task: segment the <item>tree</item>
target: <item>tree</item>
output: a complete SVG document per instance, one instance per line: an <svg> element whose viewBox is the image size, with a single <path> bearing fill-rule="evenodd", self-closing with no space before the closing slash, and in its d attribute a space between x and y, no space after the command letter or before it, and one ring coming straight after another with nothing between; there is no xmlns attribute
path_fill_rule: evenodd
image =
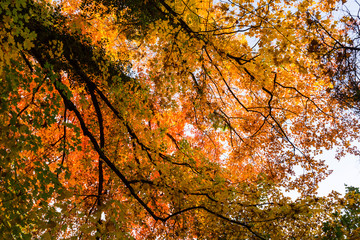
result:
<svg viewBox="0 0 360 240"><path fill-rule="evenodd" d="M358 68L359 40L359 15L354 14L344 5L343 16L340 21L342 30L338 33L329 26L325 25L318 20L320 16L309 15L310 26L314 29L317 40L313 41L309 49L310 52L314 52L319 55L320 65L326 75L330 76L331 82L333 86L331 90L334 99L336 99L341 103L344 108L355 110L357 113L359 110L359 87ZM354 2L352 8L356 8L355 5L360 3Z"/></svg>
<svg viewBox="0 0 360 240"><path fill-rule="evenodd" d="M321 239L358 239L360 236L360 218L359 199L360 193L358 188L352 187L346 187L346 194L344 199L341 203L343 207L341 211L337 211L333 213L334 217L331 222L328 221L323 224L323 234Z"/></svg>
<svg viewBox="0 0 360 240"><path fill-rule="evenodd" d="M5 238L77 238L90 239L216 238L231 239L304 238L319 230L321 225L318 219L327 217L327 210L337 205L330 199L314 197L318 182L329 174L323 161L316 160L315 156L323 150L338 146L341 154L349 150L349 141L357 138L357 118L345 112L329 92L331 79L318 64L320 52L310 15L331 14L335 2L288 1L286 5L279 1L234 1L214 3L210 1L169 1L159 0L137 1L64 1L4 0L0 5L1 133L1 195L0 230ZM303 196L295 202L283 196L283 190L299 190ZM336 28L336 23L318 18L317 23ZM296 167L303 168L303 174L295 175Z"/></svg>
<svg viewBox="0 0 360 240"><path fill-rule="evenodd" d="M359 45L359 15L352 14L348 8L342 20L343 24L343 28L347 30L342 38L334 37L332 33L327 31L326 32L333 40L332 52L326 57L335 59L332 61L335 66L333 71L329 71L334 85L334 97L346 107L351 109L358 113L359 111L359 100L360 100L358 71L359 67L358 55L360 50ZM357 4L359 8L359 3L357 3Z"/></svg>

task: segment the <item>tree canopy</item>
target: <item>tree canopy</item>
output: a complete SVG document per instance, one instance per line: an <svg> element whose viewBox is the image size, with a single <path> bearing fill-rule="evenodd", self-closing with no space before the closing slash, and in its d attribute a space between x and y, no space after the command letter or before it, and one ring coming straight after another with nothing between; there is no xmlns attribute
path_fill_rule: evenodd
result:
<svg viewBox="0 0 360 240"><path fill-rule="evenodd" d="M322 239L357 239L360 237L360 212L359 201L360 193L359 188L351 187L346 187L346 194L344 199L342 200L343 208L334 212L333 214L333 218L329 221L324 222L323 226Z"/></svg>
<svg viewBox="0 0 360 240"><path fill-rule="evenodd" d="M347 153L359 153L350 143L359 137L359 118L354 111L360 98L356 78L357 32L359 18L347 16L338 21L333 18L338 2L330 0L320 1L298 0L220 1L116 0L1 0L0 6L0 235L5 239L290 239L310 239L314 236L323 236L323 223L335 218L333 214L344 206L344 200L335 193L325 197L316 197L317 184L330 174L324 161L316 157L324 150L337 148L339 159ZM302 195L296 200L289 199L284 192L297 190Z"/></svg>

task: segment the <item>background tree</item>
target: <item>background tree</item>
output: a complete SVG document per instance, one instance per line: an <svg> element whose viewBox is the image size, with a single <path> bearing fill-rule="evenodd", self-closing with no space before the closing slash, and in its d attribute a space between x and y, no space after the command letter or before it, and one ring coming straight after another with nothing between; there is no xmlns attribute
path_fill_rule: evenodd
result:
<svg viewBox="0 0 360 240"><path fill-rule="evenodd" d="M352 187L346 187L346 194L344 198L341 202L343 208L339 211L334 212L333 215L334 216L332 220L328 221L323 224L323 233L320 239L358 239L360 236L360 218L359 199L360 193L358 188Z"/></svg>
<svg viewBox="0 0 360 240"><path fill-rule="evenodd" d="M309 51L319 53L320 66L324 69L324 73L328 74L331 78L333 87L331 90L333 97L340 101L345 108L349 108L358 112L359 108L358 104L359 100L359 87L358 66L359 62L358 58L359 50L359 15L356 14L356 7L359 7L359 3L355 2L350 3L352 8L351 11L344 5L342 13L344 16L339 20L342 30L339 34L328 26L324 25L318 21L319 16L315 16L309 13L309 21L315 30L315 34L318 39L313 41L311 46L309 46Z"/></svg>

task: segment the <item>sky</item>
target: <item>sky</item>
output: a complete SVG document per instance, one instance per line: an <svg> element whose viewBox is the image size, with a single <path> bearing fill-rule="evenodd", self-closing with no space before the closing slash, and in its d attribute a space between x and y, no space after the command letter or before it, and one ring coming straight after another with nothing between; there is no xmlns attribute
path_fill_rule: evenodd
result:
<svg viewBox="0 0 360 240"><path fill-rule="evenodd" d="M318 156L317 155L317 159L325 160L327 165L329 166L328 170L334 171L324 180L318 185L317 195L321 197L327 196L333 191L337 192L344 196L346 192L345 185L349 186L358 187L360 190L360 156L356 156L348 154L339 161L335 158L336 152L335 150L329 150ZM296 190L288 192L283 192L286 196L290 197L294 200L301 196ZM295 172L302 175L303 171L301 168L298 172L295 168ZM360 143L357 145L360 150Z"/></svg>
<svg viewBox="0 0 360 240"><path fill-rule="evenodd" d="M342 194L346 193L345 192L345 188L344 184L349 186L360 187L360 156L347 155L342 159L340 161L336 160L335 155L335 151L327 151L318 158L324 159L329 166L329 169L333 170L332 174L326 179L319 184L318 195L321 196L325 196L329 194L333 190L334 190Z"/></svg>

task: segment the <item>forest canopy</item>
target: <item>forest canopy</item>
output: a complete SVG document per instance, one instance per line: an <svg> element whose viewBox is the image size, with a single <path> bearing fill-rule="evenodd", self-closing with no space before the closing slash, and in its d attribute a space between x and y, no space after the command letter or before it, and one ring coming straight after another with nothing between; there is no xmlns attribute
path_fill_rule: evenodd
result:
<svg viewBox="0 0 360 240"><path fill-rule="evenodd" d="M359 16L344 13L342 19L334 18L342 2L333 1L287 0L224 0L220 1L200 0L1 0L0 6L0 236L4 239L331 239L340 235L356 239L359 233L358 189L349 187L345 197L334 192L325 198L316 195L319 182L330 174L325 161L317 157L325 150L336 149L339 161L348 153L359 154L351 143L359 140L359 81L357 75L359 44ZM295 200L287 197L287 191L298 191L301 195Z"/></svg>

